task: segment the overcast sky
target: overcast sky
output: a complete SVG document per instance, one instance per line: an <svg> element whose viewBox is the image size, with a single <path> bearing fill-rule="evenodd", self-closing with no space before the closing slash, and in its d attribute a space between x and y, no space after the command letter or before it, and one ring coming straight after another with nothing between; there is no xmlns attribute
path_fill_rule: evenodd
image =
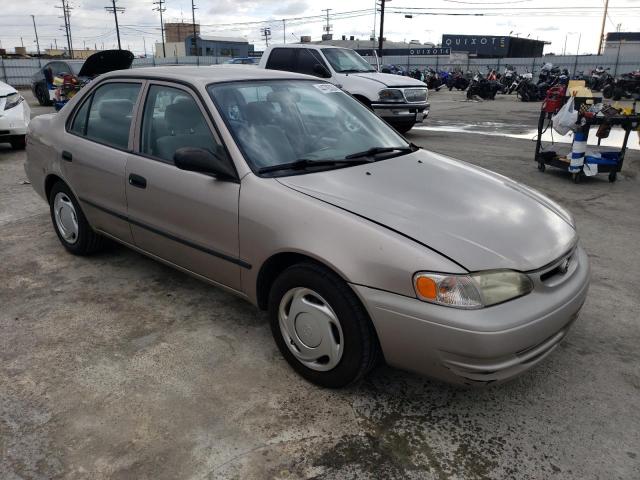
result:
<svg viewBox="0 0 640 480"><path fill-rule="evenodd" d="M597 50L604 0L464 0L394 0L387 3L389 12L385 17L385 37L390 40L417 40L439 43L443 33L498 35L518 34L522 37L537 38L551 42L544 52L562 53L567 37L567 53L574 53L581 33L580 53L593 53ZM334 39L344 35L353 35L361 39L370 38L374 23L374 0L324 0L320 2L308 0L198 0L195 21L201 23L203 35L241 36L256 44L256 49L262 49L265 41L260 39L260 27L271 27L272 42L283 43L282 19L287 19L286 41L291 42L301 35L309 35L319 40L324 25L322 7L334 9L329 13L348 18L332 18ZM66 45L59 10L53 7L61 4L60 0L3 0L0 15L0 43L10 52L23 41L28 50L36 50L31 14L35 15L41 48L49 47L56 39L59 46ZM114 48L116 44L114 18L103 9L112 0L69 0L72 7L71 23L74 48L91 47ZM127 10L119 16L123 49L129 47L136 54L151 52L153 43L160 41L159 15L153 11L153 0L118 0L117 5ZM640 0L612 0L604 31L615 31L619 24L622 31L640 31ZM191 20L191 0L166 0L165 21ZM405 18L405 13L415 8L434 8L439 15L418 15L425 10L414 10L413 18ZM264 24L228 25L267 20ZM318 16L307 20L292 18Z"/></svg>

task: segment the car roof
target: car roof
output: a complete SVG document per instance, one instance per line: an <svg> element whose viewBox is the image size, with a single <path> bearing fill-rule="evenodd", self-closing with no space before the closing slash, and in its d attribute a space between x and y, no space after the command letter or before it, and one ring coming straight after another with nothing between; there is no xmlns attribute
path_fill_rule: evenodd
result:
<svg viewBox="0 0 640 480"><path fill-rule="evenodd" d="M304 48L325 49L337 49L352 50L354 49L339 46L323 44L309 43L299 43L295 44L278 44L268 47L272 49L279 48Z"/></svg>
<svg viewBox="0 0 640 480"><path fill-rule="evenodd" d="M250 68L243 66L226 64L228 65L200 66L147 67L113 71L100 76L101 79L116 77L121 77L151 79L162 79L204 85L215 83L234 81L277 79L313 79L319 82L325 81L312 76L276 70Z"/></svg>

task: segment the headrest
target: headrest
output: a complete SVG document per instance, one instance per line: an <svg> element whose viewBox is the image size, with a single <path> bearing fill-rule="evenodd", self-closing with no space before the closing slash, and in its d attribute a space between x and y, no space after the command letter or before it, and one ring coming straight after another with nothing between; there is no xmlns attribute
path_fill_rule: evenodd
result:
<svg viewBox="0 0 640 480"><path fill-rule="evenodd" d="M133 101L122 99L116 99L112 100L103 100L100 104L98 111L99 115L101 118L113 121L120 121L125 120L127 116L131 114L133 107Z"/></svg>
<svg viewBox="0 0 640 480"><path fill-rule="evenodd" d="M267 96L267 101L271 102L280 103L295 103L300 101L300 95L296 92L291 92L283 90L277 90L270 92Z"/></svg>
<svg viewBox="0 0 640 480"><path fill-rule="evenodd" d="M251 124L258 125L266 125L270 124L273 117L274 110L272 104L268 102L253 102L247 104L246 109L246 113L247 119Z"/></svg>
<svg viewBox="0 0 640 480"><path fill-rule="evenodd" d="M202 114L193 100L186 98L182 98L172 104L167 106L165 112L165 119L167 126L170 130L189 130L202 123Z"/></svg>

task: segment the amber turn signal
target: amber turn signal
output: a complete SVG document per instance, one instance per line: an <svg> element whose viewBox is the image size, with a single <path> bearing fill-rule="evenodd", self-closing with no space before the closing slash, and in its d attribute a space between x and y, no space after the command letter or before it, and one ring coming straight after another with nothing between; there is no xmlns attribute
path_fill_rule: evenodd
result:
<svg viewBox="0 0 640 480"><path fill-rule="evenodd" d="M419 295L425 299L431 300L435 300L437 297L437 285L435 281L431 278L420 276L416 278L416 283L415 287Z"/></svg>

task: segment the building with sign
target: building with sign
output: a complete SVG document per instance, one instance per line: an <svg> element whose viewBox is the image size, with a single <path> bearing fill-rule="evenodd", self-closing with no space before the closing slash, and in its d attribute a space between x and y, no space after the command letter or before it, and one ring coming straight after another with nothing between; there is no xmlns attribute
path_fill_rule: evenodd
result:
<svg viewBox="0 0 640 480"><path fill-rule="evenodd" d="M604 50L605 55L612 55L622 56L635 54L636 56L640 50L640 32L610 32L606 34L606 40Z"/></svg>
<svg viewBox="0 0 640 480"><path fill-rule="evenodd" d="M478 35L443 34L442 39L442 48L450 48L451 52L466 52L471 56L475 56L481 58L497 58L508 57L512 58L525 57L539 57L543 56L543 50L544 46L547 42L525 38L506 36Z"/></svg>
<svg viewBox="0 0 640 480"><path fill-rule="evenodd" d="M197 55L202 56L246 57L248 57L254 48L253 44L250 44L246 38L238 37L196 36L197 44ZM185 40L185 48L189 55L196 55L196 51L193 45L193 35L188 35Z"/></svg>

